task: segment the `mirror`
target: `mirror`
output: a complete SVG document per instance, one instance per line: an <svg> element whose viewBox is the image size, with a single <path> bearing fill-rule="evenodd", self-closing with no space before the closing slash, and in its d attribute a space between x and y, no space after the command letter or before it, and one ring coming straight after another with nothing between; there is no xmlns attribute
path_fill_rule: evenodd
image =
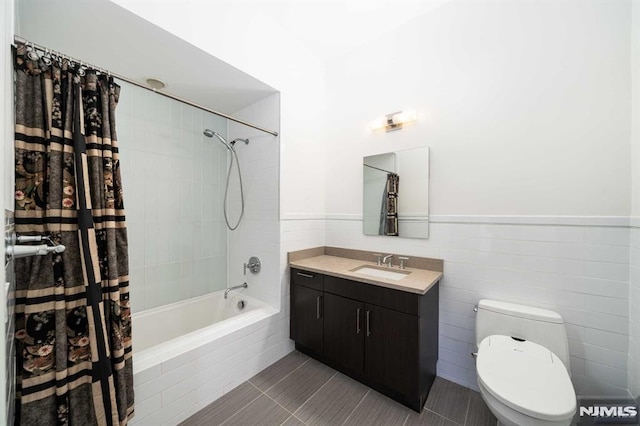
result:
<svg viewBox="0 0 640 426"><path fill-rule="evenodd" d="M414 238L428 238L428 192L429 170L429 147L418 148L387 153L364 157L363 166L363 231L365 235L381 235Z"/></svg>

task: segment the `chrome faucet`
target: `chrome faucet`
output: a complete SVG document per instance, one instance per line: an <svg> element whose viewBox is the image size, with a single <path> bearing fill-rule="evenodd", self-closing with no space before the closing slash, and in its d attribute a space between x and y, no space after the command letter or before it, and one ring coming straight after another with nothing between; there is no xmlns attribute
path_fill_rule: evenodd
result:
<svg viewBox="0 0 640 426"><path fill-rule="evenodd" d="M240 288L248 288L248 284L245 282L243 284L231 287L226 289L224 295L224 299L227 299L228 295L228 293L232 290Z"/></svg>
<svg viewBox="0 0 640 426"><path fill-rule="evenodd" d="M393 254L389 254L389 255L384 256L382 260L382 263L387 263L388 268L389 267L393 267L391 258L393 257Z"/></svg>

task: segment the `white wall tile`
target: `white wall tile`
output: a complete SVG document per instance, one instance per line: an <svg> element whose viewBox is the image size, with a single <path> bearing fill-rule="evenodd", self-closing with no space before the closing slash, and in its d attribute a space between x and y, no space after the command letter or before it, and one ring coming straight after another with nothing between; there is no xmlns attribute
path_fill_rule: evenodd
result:
<svg viewBox="0 0 640 426"><path fill-rule="evenodd" d="M559 312L565 320L572 358L572 371L583 392L607 392L617 394L627 386L627 365L631 344L628 340L630 335L629 274L628 229L602 226L573 226L453 223L431 223L429 240L388 239L362 236L361 221L326 219L324 245L338 246L419 256L439 252L444 260L444 275L440 289L439 359L438 374L472 388L477 388L474 365L466 359L475 346L475 314L472 307L482 298L491 298L542 307ZM305 240L305 221L283 221L283 238ZM300 248L313 247L309 244Z"/></svg>
<svg viewBox="0 0 640 426"><path fill-rule="evenodd" d="M123 102L116 110L118 123L124 123L120 143L122 150L124 195L129 231L130 268L139 270L131 278L132 302L136 312L202 294L212 281L220 288L226 287L226 272L218 268L210 270L214 275L205 280L193 281L195 274L188 268L199 267L199 273L205 268L195 260L211 256L210 252L203 254L206 240L202 237L205 223L218 223L222 218L222 210L217 207L222 201L221 186L206 186L202 182L205 164L217 178L219 170L219 156L211 143L205 143L202 134L203 112L122 82L121 98ZM224 247L215 254L226 259L226 233L216 229L215 235L209 226L205 230L211 244L216 237L214 248ZM215 130L224 135L227 131L225 121L212 116L204 119ZM156 271L169 272L160 277Z"/></svg>

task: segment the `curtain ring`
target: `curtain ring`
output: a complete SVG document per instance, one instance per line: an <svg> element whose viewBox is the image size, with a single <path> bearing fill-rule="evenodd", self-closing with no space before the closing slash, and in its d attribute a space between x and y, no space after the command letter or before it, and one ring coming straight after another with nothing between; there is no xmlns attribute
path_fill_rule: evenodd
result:
<svg viewBox="0 0 640 426"><path fill-rule="evenodd" d="M52 60L51 58L49 49L47 48L44 53L42 57L43 62L48 66L49 66L52 64Z"/></svg>
<svg viewBox="0 0 640 426"><path fill-rule="evenodd" d="M40 59L35 50L35 47L32 42L30 47L28 43L27 46L27 55L30 60L35 61L39 60Z"/></svg>

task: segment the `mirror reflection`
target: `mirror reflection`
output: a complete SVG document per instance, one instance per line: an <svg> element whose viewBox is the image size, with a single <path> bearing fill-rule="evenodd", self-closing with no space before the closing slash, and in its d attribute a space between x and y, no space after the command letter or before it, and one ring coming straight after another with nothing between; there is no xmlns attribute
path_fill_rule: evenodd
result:
<svg viewBox="0 0 640 426"><path fill-rule="evenodd" d="M363 231L365 235L375 235L396 236L414 238L428 238L428 190L429 168L429 147L425 147L386 153L365 157L363 163Z"/></svg>

